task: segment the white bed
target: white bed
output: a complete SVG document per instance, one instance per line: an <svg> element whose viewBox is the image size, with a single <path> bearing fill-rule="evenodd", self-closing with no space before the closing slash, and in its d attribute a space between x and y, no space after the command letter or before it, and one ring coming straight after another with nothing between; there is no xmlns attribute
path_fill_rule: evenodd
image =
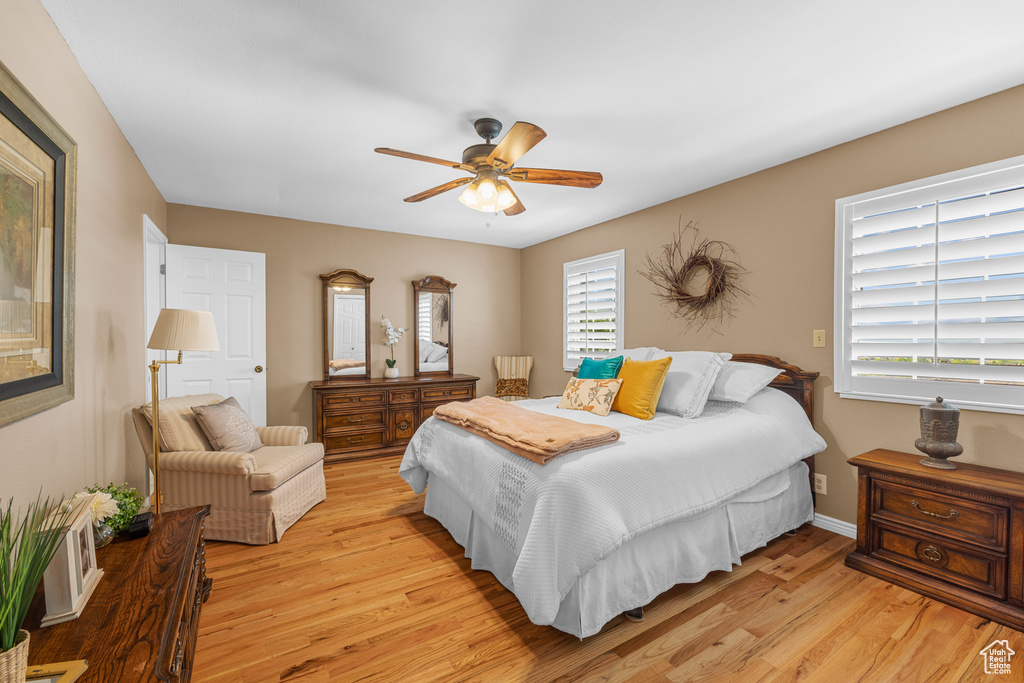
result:
<svg viewBox="0 0 1024 683"><path fill-rule="evenodd" d="M422 425L407 449L399 472L417 493L426 489L425 513L439 520L465 549L474 569L488 569L517 596L533 623L551 625L582 638L598 632L605 623L624 611L643 606L676 583L700 581L709 571L730 569L745 553L810 520L814 512L805 459L824 449L824 441L812 430L802 406L777 390L767 389L744 404L710 402L703 416L690 420L660 413L650 422L615 413L603 418L577 411L556 410L558 399L521 401L518 406L585 422L607 424L620 430L621 440L610 446L569 454L541 466L433 417Z"/></svg>

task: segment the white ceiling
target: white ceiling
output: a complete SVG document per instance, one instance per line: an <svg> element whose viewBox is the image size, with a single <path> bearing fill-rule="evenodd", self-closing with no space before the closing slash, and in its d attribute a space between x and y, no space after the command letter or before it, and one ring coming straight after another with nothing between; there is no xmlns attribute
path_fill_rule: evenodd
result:
<svg viewBox="0 0 1024 683"><path fill-rule="evenodd" d="M499 3L408 0L41 0L166 201L513 247L528 246L905 122L1024 82L1024 4L1018 0L714 0L521 0ZM471 121L483 116L536 123L549 134L519 165L602 172L605 182L594 190L516 183L526 213L511 217L478 213L459 204L456 190L413 205L401 199L464 174L443 167L373 153L378 145L459 161L463 147L478 143Z"/></svg>

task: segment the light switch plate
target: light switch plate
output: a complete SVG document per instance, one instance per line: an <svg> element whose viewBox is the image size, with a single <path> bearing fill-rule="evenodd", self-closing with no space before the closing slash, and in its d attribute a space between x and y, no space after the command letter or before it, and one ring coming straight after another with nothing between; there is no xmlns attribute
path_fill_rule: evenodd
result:
<svg viewBox="0 0 1024 683"><path fill-rule="evenodd" d="M826 345L825 330L813 330L812 345L816 348L824 348Z"/></svg>

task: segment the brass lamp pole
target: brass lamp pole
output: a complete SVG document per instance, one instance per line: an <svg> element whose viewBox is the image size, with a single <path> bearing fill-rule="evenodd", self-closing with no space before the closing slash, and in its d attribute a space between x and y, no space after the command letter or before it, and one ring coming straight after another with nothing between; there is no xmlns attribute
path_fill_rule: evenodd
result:
<svg viewBox="0 0 1024 683"><path fill-rule="evenodd" d="M155 360L149 365L152 375L152 409L154 489L151 505L158 516L161 512L162 495L160 487L159 399L158 380L160 365L182 364L184 351L213 351L220 350L212 313L205 311L196 311L184 309L162 309L154 326L147 348L158 350L178 350L177 360Z"/></svg>

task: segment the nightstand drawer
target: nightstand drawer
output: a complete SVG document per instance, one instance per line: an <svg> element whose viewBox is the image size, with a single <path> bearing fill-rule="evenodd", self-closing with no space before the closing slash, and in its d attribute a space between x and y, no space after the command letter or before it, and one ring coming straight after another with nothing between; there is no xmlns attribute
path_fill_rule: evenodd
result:
<svg viewBox="0 0 1024 683"><path fill-rule="evenodd" d="M1006 599L1006 557L935 537L890 528L884 525L876 525L871 556L914 570L931 577L1000 599Z"/></svg>
<svg viewBox="0 0 1024 683"><path fill-rule="evenodd" d="M325 413L324 418L324 432L364 429L378 427L384 424L385 409L338 414L336 413Z"/></svg>
<svg viewBox="0 0 1024 683"><path fill-rule="evenodd" d="M875 519L910 526L958 540L980 545L998 552L1006 552L1008 525L1008 509L967 499L954 497L935 492L883 481L875 481L872 505L872 514Z"/></svg>

